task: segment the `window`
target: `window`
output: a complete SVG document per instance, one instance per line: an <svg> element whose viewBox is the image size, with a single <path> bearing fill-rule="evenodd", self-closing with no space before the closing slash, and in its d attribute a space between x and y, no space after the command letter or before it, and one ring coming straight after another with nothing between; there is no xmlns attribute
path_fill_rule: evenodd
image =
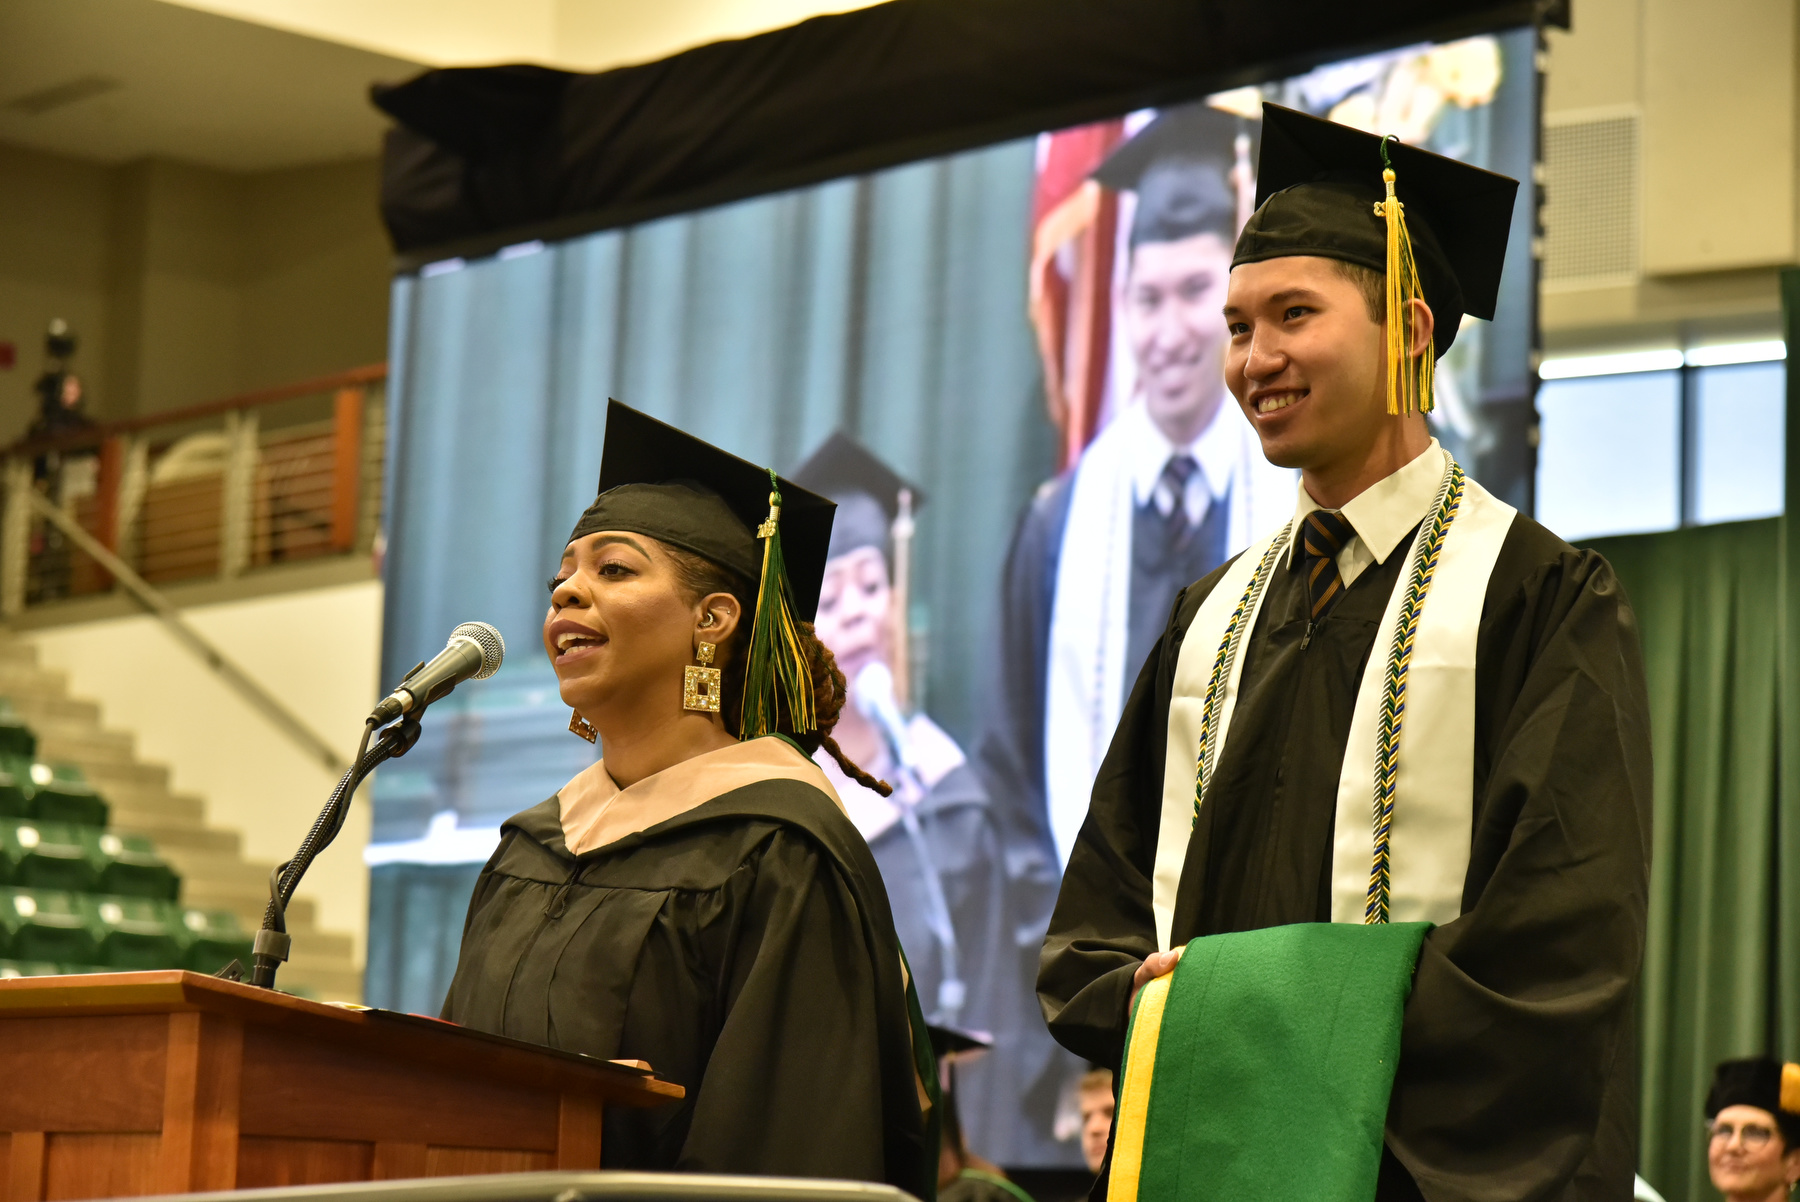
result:
<svg viewBox="0 0 1800 1202"><path fill-rule="evenodd" d="M1537 472L1537 519L1570 542L1605 534L1634 533L1673 528L1680 524L1680 371L1662 371L1545 381L1539 392L1540 438Z"/></svg>
<svg viewBox="0 0 1800 1202"><path fill-rule="evenodd" d="M1536 517L1568 540L1776 516L1783 511L1785 367L1779 342L1631 354L1545 361L1537 405L1540 417Z"/></svg>
<svg viewBox="0 0 1800 1202"><path fill-rule="evenodd" d="M1695 403L1692 425L1695 469L1693 523L1705 524L1776 516L1783 511L1784 459L1785 366L1781 361L1688 369L1694 375Z"/></svg>

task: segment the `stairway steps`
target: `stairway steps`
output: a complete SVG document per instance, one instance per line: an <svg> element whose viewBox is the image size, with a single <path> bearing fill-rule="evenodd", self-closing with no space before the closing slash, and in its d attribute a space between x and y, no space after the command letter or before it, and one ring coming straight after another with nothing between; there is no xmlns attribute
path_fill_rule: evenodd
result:
<svg viewBox="0 0 1800 1202"><path fill-rule="evenodd" d="M115 790L106 794L114 823L125 825L150 825L171 827L202 827L204 823L204 803L192 795L172 794L162 790Z"/></svg>
<svg viewBox="0 0 1800 1202"><path fill-rule="evenodd" d="M199 908L232 911L247 931L259 928L267 902L270 865L244 859L240 832L209 827L202 798L172 791L168 767L138 759L135 739L127 732L105 729L99 705L68 696L66 674L40 667L34 646L0 630L0 694L38 735L40 760L76 765L109 803L113 830L150 837L160 854L182 877L182 903ZM349 935L318 929L316 905L309 899L297 898L287 908L287 926L295 942L292 961L283 968L280 981L283 988L326 1000L360 1000L363 975L353 961L354 941Z"/></svg>
<svg viewBox="0 0 1800 1202"><path fill-rule="evenodd" d="M152 822L121 821L119 816L115 815L112 824L113 829L123 834L139 835L149 838L166 860L171 849L181 849L188 852L206 853L234 858L241 854L241 837L237 832L195 825L168 825Z"/></svg>

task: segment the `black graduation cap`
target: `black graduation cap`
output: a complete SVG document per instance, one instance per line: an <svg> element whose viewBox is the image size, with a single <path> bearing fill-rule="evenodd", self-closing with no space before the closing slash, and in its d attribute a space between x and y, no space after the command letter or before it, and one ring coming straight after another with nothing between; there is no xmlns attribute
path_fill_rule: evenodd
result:
<svg viewBox="0 0 1800 1202"><path fill-rule="evenodd" d="M892 525L899 513L901 491L911 491L914 512L923 502L924 494L856 440L841 431L833 433L791 476L801 486L831 499L839 506L831 534L828 556L832 559L862 547L873 546L887 550Z"/></svg>
<svg viewBox="0 0 1800 1202"><path fill-rule="evenodd" d="M1800 1064L1787 1064L1765 1057L1723 1061L1716 1067L1714 1080L1705 1103L1704 1116L1711 1121L1721 1110L1733 1105L1747 1105L1767 1111L1777 1120L1788 1149L1800 1148Z"/></svg>
<svg viewBox="0 0 1800 1202"><path fill-rule="evenodd" d="M990 1033L928 1023L927 1030L934 1054L939 1058L961 1055L972 1052L985 1052L993 1047L993 1039Z"/></svg>
<svg viewBox="0 0 1800 1202"><path fill-rule="evenodd" d="M1229 177L1235 156L1235 138L1245 132L1256 137L1252 122L1200 102L1163 110L1139 131L1115 149L1092 174L1105 187L1138 194L1128 241L1133 248L1145 242L1171 242L1211 232L1229 241L1236 232L1237 198Z"/></svg>
<svg viewBox="0 0 1800 1202"><path fill-rule="evenodd" d="M1387 228L1373 206L1385 196L1381 137L1284 107L1265 103L1257 178L1257 208L1239 239L1233 265L1293 255L1317 255L1385 271L1387 259ZM1440 356L1453 341L1463 313L1493 319L1518 184L1517 180L1392 140L1387 145L1425 299L1435 317L1435 349Z"/></svg>
<svg viewBox="0 0 1800 1202"><path fill-rule="evenodd" d="M575 526L569 541L606 529L640 533L696 554L743 576L753 586L761 579L763 548L754 532L769 514L771 486L769 471L616 401L609 401L598 496ZM785 479L780 479L780 534L796 619L811 622L816 612L835 508L831 501Z"/></svg>

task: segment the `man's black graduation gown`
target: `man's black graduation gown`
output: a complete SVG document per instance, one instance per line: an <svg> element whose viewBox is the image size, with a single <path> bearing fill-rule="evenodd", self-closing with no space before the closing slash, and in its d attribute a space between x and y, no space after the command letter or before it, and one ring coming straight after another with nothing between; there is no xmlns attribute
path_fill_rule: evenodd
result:
<svg viewBox="0 0 1800 1202"><path fill-rule="evenodd" d="M939 1163L935 1118L922 1115L922 1094L936 1082L908 982L879 873L861 836L829 796L803 782L776 778L737 788L670 819L575 858L565 844L556 796L510 819L474 890L456 974L443 1011L444 1018L495 1033L605 1058L641 1059L688 1091L685 1100L655 1109L607 1108L603 1143L604 1167L832 1177L887 1182L929 1200Z"/></svg>
<svg viewBox="0 0 1800 1202"><path fill-rule="evenodd" d="M1429 1201L1629 1198L1636 1157L1636 1092L1629 1004L1643 949L1651 824L1650 725L1635 621L1610 566L1520 515L1507 534L1485 595L1477 647L1472 845L1460 917L1428 935L1407 1007L1379 1198L1418 1197L1398 1157ZM1358 683L1411 539L1359 575L1304 648L1306 595L1298 564L1277 568L1244 656L1240 694L1224 751L1193 829L1174 908L1172 946L1203 935L1328 919L1335 798ZM1120 1062L1133 971L1156 948L1151 895L1171 692L1184 634L1224 568L1185 590L1136 684L1096 783L1089 814L1071 856L1041 962L1039 996L1055 1037L1072 1051L1111 1066Z"/></svg>

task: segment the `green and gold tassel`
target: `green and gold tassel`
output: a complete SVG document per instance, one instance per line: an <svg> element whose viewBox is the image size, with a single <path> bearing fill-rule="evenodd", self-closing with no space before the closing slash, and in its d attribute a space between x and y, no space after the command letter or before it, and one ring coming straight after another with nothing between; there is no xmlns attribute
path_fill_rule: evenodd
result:
<svg viewBox="0 0 1800 1202"><path fill-rule="evenodd" d="M1396 175L1390 163L1387 146L1388 137L1381 142L1386 198L1374 205L1375 216L1386 219L1386 271L1387 407L1390 414L1430 413L1434 406L1433 384L1435 356L1429 347L1415 357L1409 353L1415 331L1408 300L1425 300L1404 215L1404 207L1395 194Z"/></svg>
<svg viewBox="0 0 1800 1202"><path fill-rule="evenodd" d="M762 572L746 667L740 738L749 739L777 732L781 706L785 704L795 734L816 730L811 673L793 614L793 602L784 560L779 523L782 500L774 471L770 470L771 487L769 517L757 528L757 537L764 541Z"/></svg>

